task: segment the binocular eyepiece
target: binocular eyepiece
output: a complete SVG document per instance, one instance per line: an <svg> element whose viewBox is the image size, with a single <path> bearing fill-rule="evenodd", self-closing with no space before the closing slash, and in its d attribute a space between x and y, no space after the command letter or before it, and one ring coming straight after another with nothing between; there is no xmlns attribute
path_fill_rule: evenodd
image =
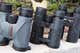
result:
<svg viewBox="0 0 80 53"><path fill-rule="evenodd" d="M47 19L42 17L46 17L47 9L41 7L37 7L35 14L35 19L39 20L37 19L44 20Z"/></svg>
<svg viewBox="0 0 80 53"><path fill-rule="evenodd" d="M75 13L80 14L80 7L79 7L75 9Z"/></svg>
<svg viewBox="0 0 80 53"><path fill-rule="evenodd" d="M30 8L21 7L20 10L20 14L18 15L22 16L27 17L32 17L33 15L33 10L34 9Z"/></svg>
<svg viewBox="0 0 80 53"><path fill-rule="evenodd" d="M0 3L0 7L1 9L0 10L7 13L11 13L12 11L12 4L6 3Z"/></svg>
<svg viewBox="0 0 80 53"><path fill-rule="evenodd" d="M67 7L66 4L63 4L59 6L59 10L67 11Z"/></svg>
<svg viewBox="0 0 80 53"><path fill-rule="evenodd" d="M58 17L62 19L64 19L65 15L65 12L63 11L56 11L55 15L56 13L56 17Z"/></svg>

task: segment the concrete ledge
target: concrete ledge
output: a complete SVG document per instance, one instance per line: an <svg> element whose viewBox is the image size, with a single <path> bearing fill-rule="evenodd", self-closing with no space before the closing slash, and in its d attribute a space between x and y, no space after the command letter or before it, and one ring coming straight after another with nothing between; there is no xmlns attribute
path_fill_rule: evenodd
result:
<svg viewBox="0 0 80 53"><path fill-rule="evenodd" d="M50 48L45 45L41 44L39 45L31 44L30 42L30 45L32 49L28 51L24 52L20 52L16 51L13 49L11 43L13 42L11 42L9 46L0 46L0 53L80 53L80 39L77 43L73 44L74 43L70 43L63 41L61 41L61 45L59 49L54 49Z"/></svg>

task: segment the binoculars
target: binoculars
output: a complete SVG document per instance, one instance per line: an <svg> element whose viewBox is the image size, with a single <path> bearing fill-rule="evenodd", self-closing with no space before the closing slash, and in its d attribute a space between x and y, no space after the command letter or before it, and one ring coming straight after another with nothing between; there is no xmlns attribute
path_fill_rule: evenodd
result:
<svg viewBox="0 0 80 53"><path fill-rule="evenodd" d="M10 4L6 4L2 3L1 5L0 18L1 16L0 21L0 46L3 46L8 45L11 39L13 40L13 46L12 46L15 50L19 51L23 51L30 50L29 42L31 30L32 29L31 25L32 27L32 21L33 13L33 9L31 8L21 7L19 15L16 15L12 14L12 5Z"/></svg>
<svg viewBox="0 0 80 53"><path fill-rule="evenodd" d="M75 14L74 12L72 17L72 15L70 16L68 16L67 8L66 5L62 5L60 6L58 11L56 11L55 15L56 16L51 18L53 18L51 23L50 24L49 29L50 27L50 32L47 34L49 35L48 38L44 38L43 35L45 22L44 19L45 18L45 19L46 21L47 17L46 15L45 17L43 15L41 12L42 11L37 11L35 12L39 14L35 14L35 17L37 20L34 20L33 25L33 29L32 27L33 31L32 29L31 39L30 42L36 44L45 44L50 47L53 48L59 48L60 44L60 40L61 40L63 36L66 36L64 35L63 35L65 27L66 26L70 27L69 28L69 31L67 32L68 34L66 38L68 38L66 40L67 42L76 43L78 41L80 29L79 28L80 23L79 25L80 20L79 22L80 18L79 20L80 15L79 17L80 13L79 15L80 10L78 9L79 7L76 9L75 10ZM43 17L43 21L41 17L41 15ZM44 28L41 28L39 27L41 26ZM39 17L36 18L37 15ZM37 10L39 10L38 7ZM38 24L39 28L37 26ZM40 13L40 17L39 15ZM39 18L41 19L38 19ZM34 24L35 23L37 24ZM40 23L42 24L39 24ZM40 28L40 31L39 29Z"/></svg>
<svg viewBox="0 0 80 53"><path fill-rule="evenodd" d="M43 37L44 27L43 28L44 22L44 21L46 18L46 9L45 8L37 7L37 9L35 13L35 14L34 18L35 16L33 23L32 29L30 42L32 43L39 44L42 42L38 39L42 37Z"/></svg>
<svg viewBox="0 0 80 53"><path fill-rule="evenodd" d="M12 4L4 3L0 3L0 18L1 16L0 21L0 46L5 46L9 44L10 40L13 40L13 46L12 46L15 50L20 51L24 51L29 50L31 49L29 45L29 42L36 44L44 44L52 48L59 48L60 44L60 41L64 35L63 35L65 27L66 26L70 27L69 28L68 35L66 40L67 42L76 43L80 35L79 31L80 33L79 25L80 27L79 21L80 23L80 17L79 19L80 15L80 7L76 8L75 11L74 15L71 17L66 15L68 14L67 10L67 7L64 5L62 5L58 8L60 9L55 12L55 16L51 15L53 16L47 16L47 9L41 7L37 7L34 17L34 20L33 17L33 9L28 7L21 7L19 11L19 15L16 15L12 14ZM48 34L48 38L44 38L43 36L44 34L44 27L47 26L48 26L50 30Z"/></svg>
<svg viewBox="0 0 80 53"><path fill-rule="evenodd" d="M43 38L43 33L44 31L43 30L44 30L44 25L46 25L44 24L45 22L44 20L46 20L46 17L44 17L40 10L37 8L37 10L39 10L39 11L36 11L36 13L38 13L38 14L35 14L35 16L37 16L37 18L35 17L36 18L36 20L34 20L34 22L33 22L33 26L35 26L35 28L34 27L32 29L34 29L34 30L32 30L31 40L30 41L31 43L35 43L36 44L46 43L49 47L52 47L52 48L58 48L60 44L61 34L62 34L63 28L64 27L64 16L65 16L65 12L64 11L58 11L56 12L56 17L53 20L52 24L50 25L50 32L49 32L49 37L45 39L45 38ZM40 26L43 27L43 28L40 28ZM37 27L38 24L39 28ZM34 23L37 23L34 25ZM39 28L41 29L39 30ZM45 18L45 19L42 19ZM42 8L44 10L43 8ZM42 22L40 23L40 22ZM39 26L39 25L41 25ZM42 30L40 31L40 30ZM43 12L43 11L42 12ZM41 14L40 13L41 13ZM40 14L40 15L39 15ZM42 17L41 16L42 16ZM39 18L39 19L38 19ZM38 29L37 28L38 28ZM39 32L38 31L39 31ZM38 33L37 32L38 32Z"/></svg>
<svg viewBox="0 0 80 53"><path fill-rule="evenodd" d="M79 27L80 25L79 24L80 20L79 22L80 18L79 20L80 15L79 17L80 13L78 12L80 12L79 8L80 10L80 7L79 7L75 9L74 12L69 15L69 14L66 10L65 13L66 13L65 20L66 18L64 25L65 23L65 26L69 27L69 29L67 33L68 33L67 38L66 42L67 41L69 42L76 43L78 41L79 35L79 30L80 32ZM65 10L67 9L65 6L67 5L63 6L65 5L62 5Z"/></svg>

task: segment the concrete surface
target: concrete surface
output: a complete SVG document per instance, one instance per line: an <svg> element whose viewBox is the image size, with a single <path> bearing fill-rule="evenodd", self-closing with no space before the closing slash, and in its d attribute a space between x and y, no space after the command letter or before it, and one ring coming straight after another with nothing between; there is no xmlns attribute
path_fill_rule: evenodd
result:
<svg viewBox="0 0 80 53"><path fill-rule="evenodd" d="M30 42L30 45L32 49L28 51L24 52L20 52L16 51L12 48L12 40L8 46L0 46L0 53L80 53L80 40L76 43L75 44L66 42L62 40L61 43L61 45L59 49L54 49L50 48L45 45L41 44L39 45L31 44Z"/></svg>

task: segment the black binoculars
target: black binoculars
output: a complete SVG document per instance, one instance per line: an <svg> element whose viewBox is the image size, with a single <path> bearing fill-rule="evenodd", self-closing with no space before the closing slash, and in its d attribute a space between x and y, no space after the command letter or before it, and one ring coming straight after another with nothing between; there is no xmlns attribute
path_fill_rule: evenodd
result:
<svg viewBox="0 0 80 53"><path fill-rule="evenodd" d="M46 18L47 20L46 13L46 9L38 7L36 13L38 14L35 14L35 18L34 19L32 31L31 38L30 42L32 43L39 44L43 43L47 43L47 45L53 48L58 48L60 43L61 35L63 30L64 24L64 20L65 12L63 11L57 11L56 13L56 17L53 17L55 18L51 20L53 20L51 26L50 24L50 28L49 37L47 39L43 38L44 27L45 23L44 25Z"/></svg>
<svg viewBox="0 0 80 53"><path fill-rule="evenodd" d="M66 26L70 27L69 28L69 31L67 32L68 34L66 38L68 38L66 40L67 42L76 43L78 41L80 29L79 28L80 25L79 24L80 20L79 19L80 15L79 17L80 14L78 13L80 12L78 8L76 9L75 10L75 14L73 11L73 17L71 13L71 16L67 16L68 14L66 5L62 5L60 6L58 11L56 11L55 16L52 17L52 22L50 19L51 23L49 27L50 28L50 32L47 34L49 35L48 38L44 38L43 35L44 30L45 20L47 20L46 12L43 14L42 14L45 10L42 8L41 12L40 9L39 11L40 7L38 7L36 13L38 14L35 14L35 16L33 24L33 28L31 29L33 29L31 34L31 38L30 42L32 43L39 44L45 44L50 47L53 48L59 48L60 43L60 39L61 40L63 36L66 36L64 35L63 35L65 27ZM49 19L48 22L49 24ZM46 16L43 16L44 15Z"/></svg>

